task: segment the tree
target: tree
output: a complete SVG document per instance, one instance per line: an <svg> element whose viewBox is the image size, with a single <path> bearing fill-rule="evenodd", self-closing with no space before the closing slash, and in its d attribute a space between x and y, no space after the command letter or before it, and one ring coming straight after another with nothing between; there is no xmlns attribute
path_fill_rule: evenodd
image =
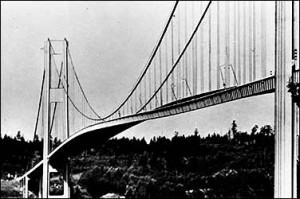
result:
<svg viewBox="0 0 300 199"><path fill-rule="evenodd" d="M34 140L32 141L37 142L39 141L39 138L37 134L34 135Z"/></svg>
<svg viewBox="0 0 300 199"><path fill-rule="evenodd" d="M19 141L24 142L25 140L23 136L22 136L20 131L18 131L16 137L15 137L17 141Z"/></svg>
<svg viewBox="0 0 300 199"><path fill-rule="evenodd" d="M257 132L258 126L259 125L255 125L252 129L251 132L251 136L252 136Z"/></svg>
<svg viewBox="0 0 300 199"><path fill-rule="evenodd" d="M197 127L194 132L194 136L197 137L199 133Z"/></svg>
<svg viewBox="0 0 300 199"><path fill-rule="evenodd" d="M266 136L268 136L272 135L273 131L271 126L270 125L266 125L262 127L261 126L260 133Z"/></svg>
<svg viewBox="0 0 300 199"><path fill-rule="evenodd" d="M174 136L174 137L178 137L179 133L180 132L175 131Z"/></svg>
<svg viewBox="0 0 300 199"><path fill-rule="evenodd" d="M236 135L237 131L237 125L234 119L232 123L232 128L231 129L234 137Z"/></svg>

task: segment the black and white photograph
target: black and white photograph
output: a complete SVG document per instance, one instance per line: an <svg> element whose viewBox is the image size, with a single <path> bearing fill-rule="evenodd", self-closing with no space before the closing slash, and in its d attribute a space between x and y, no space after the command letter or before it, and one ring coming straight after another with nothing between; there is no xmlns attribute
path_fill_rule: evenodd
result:
<svg viewBox="0 0 300 199"><path fill-rule="evenodd" d="M1 132L0 137L1 155L1 198L88 198L169 199L235 198L300 198L299 186L300 100L299 38L299 1L1 1Z"/></svg>

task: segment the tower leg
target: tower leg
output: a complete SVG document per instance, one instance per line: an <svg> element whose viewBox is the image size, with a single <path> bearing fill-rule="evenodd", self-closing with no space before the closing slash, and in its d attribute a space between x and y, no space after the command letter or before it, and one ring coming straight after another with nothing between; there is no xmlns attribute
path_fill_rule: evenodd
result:
<svg viewBox="0 0 300 199"><path fill-rule="evenodd" d="M293 120L292 127L293 128L292 135L292 155L293 157L292 174L294 177L292 185L293 197L296 198L299 196L299 190L297 190L299 185L299 180L298 176L299 168L299 132L300 128L299 117L300 113L299 112L299 101L297 105L297 100L293 99L292 100L292 116ZM294 63L292 70L295 72L297 68L299 71L299 66L298 62L297 53L299 50L299 2L295 1L292 1L292 59ZM296 80L295 75L292 75L292 79L293 83L296 83ZM298 76L298 80L299 82L299 78Z"/></svg>
<svg viewBox="0 0 300 199"><path fill-rule="evenodd" d="M24 198L28 198L28 179L27 175L24 179L24 190L25 194L24 192Z"/></svg>
<svg viewBox="0 0 300 199"><path fill-rule="evenodd" d="M48 38L48 42L45 43L44 52L45 50L45 57L46 83L46 105L45 107L46 111L45 116L46 120L44 125L43 152L43 171L42 178L43 176L42 185L42 197L44 198L48 198L49 194L49 161L48 157L49 151L49 140L50 132L49 128L51 115L50 96L51 80L51 48L50 41Z"/></svg>
<svg viewBox="0 0 300 199"><path fill-rule="evenodd" d="M48 159L45 163L44 161L43 170L42 186L42 198L48 198L49 196L49 166Z"/></svg>
<svg viewBox="0 0 300 199"><path fill-rule="evenodd" d="M299 160L299 144L298 140L299 138L299 117L300 111L299 113L299 108L294 102L293 111L293 121L294 119L293 126L293 130L292 135L293 137L292 142L293 140L292 147L292 154L293 158L292 167L292 174L293 178L292 185L292 198L297 198L298 195L297 190L297 186L299 186L297 180L298 172L299 172L298 168ZM298 180L299 182L299 179Z"/></svg>
<svg viewBox="0 0 300 199"><path fill-rule="evenodd" d="M64 191L63 189L64 193L63 198L69 198L71 197L70 190L70 181L69 176L70 178L69 173L69 167L68 162L65 166L64 179Z"/></svg>
<svg viewBox="0 0 300 199"><path fill-rule="evenodd" d="M274 184L274 198L293 198L294 187L293 184L295 181L296 176L293 168L294 162L292 153L294 149L292 149L293 142L292 129L292 110L291 106L292 102L290 93L287 92L287 83L292 74L292 68L288 54L291 51L288 51L290 43L288 39L290 27L287 21L291 20L289 14L290 2L280 1L275 2L275 40L275 74L276 78L275 101L275 161Z"/></svg>
<svg viewBox="0 0 300 199"><path fill-rule="evenodd" d="M25 198L25 179L24 177L21 181L22 191L22 197Z"/></svg>
<svg viewBox="0 0 300 199"><path fill-rule="evenodd" d="M39 183L38 181L39 185L38 188L39 186L38 194L38 198L42 198L42 178L43 177L39 178Z"/></svg>

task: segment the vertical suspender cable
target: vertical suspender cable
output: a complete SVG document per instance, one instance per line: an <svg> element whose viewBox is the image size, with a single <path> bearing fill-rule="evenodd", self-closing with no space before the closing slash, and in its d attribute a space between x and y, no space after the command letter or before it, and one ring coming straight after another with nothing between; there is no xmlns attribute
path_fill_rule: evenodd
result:
<svg viewBox="0 0 300 199"><path fill-rule="evenodd" d="M238 19L237 26L237 52L238 50L237 55L237 60L238 76L238 83L241 84L241 60L240 45L241 45L240 38L241 29L240 24L240 2L237 2L237 21Z"/></svg>
<svg viewBox="0 0 300 199"><path fill-rule="evenodd" d="M191 64L190 55L190 48L188 48L186 53L187 55L186 64L187 62L186 69L186 86L189 87L189 76ZM188 31L190 27L189 28L190 23L189 25L189 20L187 20L187 31ZM190 93L191 96L191 92L188 92L187 93L188 96L188 93Z"/></svg>
<svg viewBox="0 0 300 199"><path fill-rule="evenodd" d="M203 41L204 43L203 34L204 30L203 26L201 27L200 28L200 76L201 86L200 84L201 89L200 89L202 94L204 91L204 52L203 54L204 50L204 46ZM202 7L202 3L200 0L200 9L201 11L199 12L203 12Z"/></svg>
<svg viewBox="0 0 300 199"><path fill-rule="evenodd" d="M139 101L141 103L139 103L142 108L142 100L141 102L142 94L142 81L139 85L139 97L138 95ZM140 108L139 107L139 109L140 109Z"/></svg>
<svg viewBox="0 0 300 199"><path fill-rule="evenodd" d="M234 26L233 24L234 32L233 30L234 35L234 39L233 41L234 45L233 54L234 58L233 59L233 73L235 74L237 71L237 63L236 65L237 59L237 33L236 34L237 28L237 21L236 23L237 19L236 20L237 13L236 15L237 11L236 12L237 8L237 2L233 2L234 4L234 15L233 20Z"/></svg>
<svg viewBox="0 0 300 199"><path fill-rule="evenodd" d="M161 50L161 46L159 49L159 67L160 81L160 86L162 83L162 61ZM160 104L162 107L163 103L163 93L161 92L163 92L161 88L160 93Z"/></svg>
<svg viewBox="0 0 300 199"><path fill-rule="evenodd" d="M177 72L177 95L179 99L181 95L181 83L180 78L181 80L180 76L181 64L180 62L179 65ZM180 7L178 7L178 11L176 12L178 12L177 17L178 15L178 56L180 53L180 40L181 42L180 35Z"/></svg>
<svg viewBox="0 0 300 199"><path fill-rule="evenodd" d="M249 10L248 14L249 12L248 18L249 16L248 20L249 24L248 28L249 26L249 51L248 49L249 55L248 54L249 60L249 81L251 82L253 77L252 76L253 71L252 70L253 65L252 64L252 58L253 60L252 53L253 49L252 48L252 8L253 10L252 5L252 4L249 0L248 4L249 6Z"/></svg>
<svg viewBox="0 0 300 199"><path fill-rule="evenodd" d="M198 72L197 70L198 66L198 62L197 47L197 41L198 43L197 38L198 34L199 36L198 31L195 37L195 73L194 71L195 79L195 94L197 94L197 76Z"/></svg>
<svg viewBox="0 0 300 199"><path fill-rule="evenodd" d="M151 95L151 82L152 84L151 79L151 67L149 67L149 72L148 70L149 76L148 80L149 78L149 98ZM150 111L152 108L151 103L150 101L149 105Z"/></svg>
<svg viewBox="0 0 300 199"><path fill-rule="evenodd" d="M66 79L66 96L67 94L66 99L66 111L65 109L66 113L66 136L68 139L70 135L69 134L69 102L68 98L69 92L69 84L68 80L69 76L68 71L68 41L65 39L64 38L65 42L65 65L66 75L65 73Z"/></svg>
<svg viewBox="0 0 300 199"><path fill-rule="evenodd" d="M191 56L192 58L191 60L192 64L191 62L192 68L192 76L191 74L192 79L192 83L193 87L192 86L193 94L194 95L196 94L195 85L195 59L194 61L195 57L195 39L193 39L192 43L192 47L191 51L192 50ZM191 11L192 13L192 28L194 25L194 6L195 8L194 4L194 0L192 3L192 9L191 7L192 11Z"/></svg>
<svg viewBox="0 0 300 199"><path fill-rule="evenodd" d="M260 52L261 58L261 78L267 77L266 76L266 57L267 49L266 42L266 17L265 2L263 1L261 1L261 48Z"/></svg>
<svg viewBox="0 0 300 199"><path fill-rule="evenodd" d="M255 82L256 78L256 16L255 7L255 3L253 0L252 4L253 14L253 23L252 21L253 29L253 46L252 55L253 59L252 57L253 61L253 79Z"/></svg>
<svg viewBox="0 0 300 199"><path fill-rule="evenodd" d="M243 11L243 84L247 83L246 82L246 2L244 2Z"/></svg>
<svg viewBox="0 0 300 199"><path fill-rule="evenodd" d="M155 92L156 88L156 59L155 57L153 61L154 67L154 85L153 89ZM157 108L157 97L156 95L156 100L154 104L154 107Z"/></svg>
<svg viewBox="0 0 300 199"><path fill-rule="evenodd" d="M130 100L130 114L133 114L133 100L134 96L132 96Z"/></svg>
<svg viewBox="0 0 300 199"><path fill-rule="evenodd" d="M226 87L230 86L230 66L229 68L230 62L230 36L229 32L230 28L230 12L229 1L226 1L226 8L225 12L226 16L225 27L226 32L225 33L225 53L226 57L225 70L225 81Z"/></svg>
<svg viewBox="0 0 300 199"><path fill-rule="evenodd" d="M165 56L166 60L166 68L165 66L166 70L166 74L168 74L168 42L167 38L168 38L167 35L165 38L166 52ZM168 88L169 84L168 86L168 80L166 83L166 103L168 103Z"/></svg>
<svg viewBox="0 0 300 199"><path fill-rule="evenodd" d="M187 2L185 2L185 44L187 41L187 27L188 29L187 24ZM187 52L184 57L185 59L184 58L185 64L185 81L187 81L187 71L188 65L187 67L188 62L187 58L188 60ZM185 85L186 92L186 96L188 96L188 90Z"/></svg>
<svg viewBox="0 0 300 199"><path fill-rule="evenodd" d="M208 30L209 38L209 64L208 62L209 72L208 70L209 74L209 83L208 81L209 85L209 91L211 91L211 85L212 81L211 74L211 9L209 12L209 29L208 27L209 31Z"/></svg>
<svg viewBox="0 0 300 199"><path fill-rule="evenodd" d="M174 39L173 33L174 35L174 29L173 31L174 27L173 23L174 19L175 18L172 18L171 25L171 60L172 58L171 63L172 63L171 65L175 64L174 63L174 41L173 37ZM172 72L171 78L171 82L173 88L174 82L174 74ZM171 100L172 101L174 100L174 96L172 94L171 97L172 95Z"/></svg>
<svg viewBox="0 0 300 199"><path fill-rule="evenodd" d="M144 78L144 92L145 104L147 101L147 75L145 75ZM147 106L145 106L145 110L147 110Z"/></svg>
<svg viewBox="0 0 300 199"><path fill-rule="evenodd" d="M138 91L136 89L134 94L135 96L134 104L135 102L135 107L134 112L136 112L138 108L137 107L137 93Z"/></svg>
<svg viewBox="0 0 300 199"><path fill-rule="evenodd" d="M216 4L217 2L217 89L221 88L220 87L220 14L219 3L221 2L217 1Z"/></svg>

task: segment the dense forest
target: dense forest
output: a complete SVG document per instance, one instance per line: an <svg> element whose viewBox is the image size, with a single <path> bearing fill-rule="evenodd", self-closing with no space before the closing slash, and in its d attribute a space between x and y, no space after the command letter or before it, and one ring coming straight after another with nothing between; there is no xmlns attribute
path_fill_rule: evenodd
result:
<svg viewBox="0 0 300 199"><path fill-rule="evenodd" d="M0 139L1 151L1 179L5 179L9 176L13 176L17 175L18 176L22 174L27 170L31 168L30 166L36 162L41 158L42 146L42 142L35 138L34 141L25 141L24 137L22 136L20 131L18 131L16 136L12 137L5 135Z"/></svg>
<svg viewBox="0 0 300 199"><path fill-rule="evenodd" d="M132 138L110 139L105 144L82 153L70 159L70 164L72 176L72 196L76 198L99 197L108 193L113 193L130 198L213 198L228 197L243 198L247 197L264 198L273 198L274 142L274 132L269 124L260 128L255 124L250 133L238 131L237 124L233 121L231 128L226 135L212 134L202 138L196 129L192 135L187 136L176 131L171 139L164 137L154 137L148 143L143 139ZM40 158L42 145L40 141L26 142L19 133L13 138L7 136L1 137L1 146L7 150L1 152L1 171L2 179L7 177L7 173L16 174L21 173Z"/></svg>

